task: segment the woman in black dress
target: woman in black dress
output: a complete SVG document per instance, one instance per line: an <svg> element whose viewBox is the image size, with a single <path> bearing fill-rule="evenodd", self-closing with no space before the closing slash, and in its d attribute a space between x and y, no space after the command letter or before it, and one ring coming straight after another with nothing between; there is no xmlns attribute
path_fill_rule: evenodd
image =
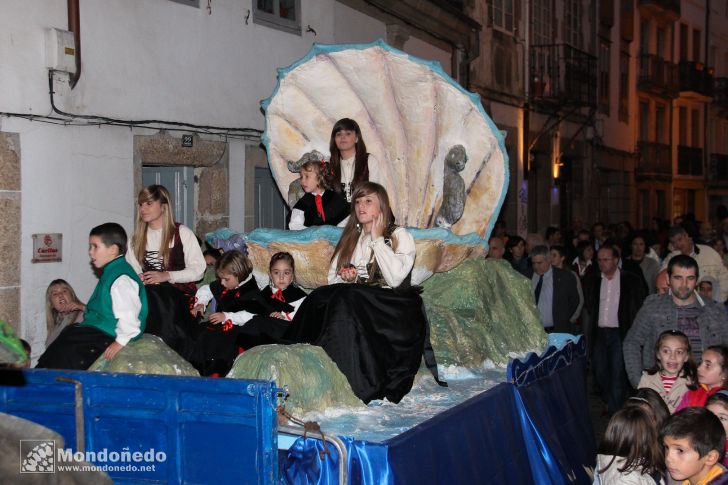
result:
<svg viewBox="0 0 728 485"><path fill-rule="evenodd" d="M315 290L306 299L294 319L287 336L290 341L309 343L322 347L348 379L355 394L364 402L385 398L396 403L410 391L422 357L427 335L427 320L418 290L410 286L410 276L415 260L416 250L413 238L406 229L395 225L386 190L380 185L370 182L362 182L353 193L351 216L334 251L328 276L329 285Z"/></svg>

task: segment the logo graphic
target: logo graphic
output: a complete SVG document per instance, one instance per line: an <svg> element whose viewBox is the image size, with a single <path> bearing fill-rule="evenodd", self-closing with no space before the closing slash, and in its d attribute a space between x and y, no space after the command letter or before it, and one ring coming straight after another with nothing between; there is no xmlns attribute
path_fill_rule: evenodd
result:
<svg viewBox="0 0 728 485"><path fill-rule="evenodd" d="M55 473L55 440L20 440L20 454L21 460L20 473Z"/></svg>
<svg viewBox="0 0 728 485"><path fill-rule="evenodd" d="M53 244L53 240L51 236L48 234L47 233L44 237L44 243L46 246L50 246Z"/></svg>

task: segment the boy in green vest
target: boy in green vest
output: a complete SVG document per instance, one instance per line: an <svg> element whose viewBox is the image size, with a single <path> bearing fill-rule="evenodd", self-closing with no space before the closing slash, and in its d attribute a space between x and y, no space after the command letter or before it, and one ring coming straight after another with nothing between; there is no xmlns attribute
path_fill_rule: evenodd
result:
<svg viewBox="0 0 728 485"><path fill-rule="evenodd" d="M120 349L130 341L138 339L144 331L147 313L147 299L144 286L136 273L124 258L127 246L127 235L122 227L115 223L105 223L92 229L89 238L89 256L94 267L102 271L99 281L85 308L83 321L77 325L70 326L57 337L40 358L36 367L45 368L87 370L102 353L107 360L113 359Z"/></svg>

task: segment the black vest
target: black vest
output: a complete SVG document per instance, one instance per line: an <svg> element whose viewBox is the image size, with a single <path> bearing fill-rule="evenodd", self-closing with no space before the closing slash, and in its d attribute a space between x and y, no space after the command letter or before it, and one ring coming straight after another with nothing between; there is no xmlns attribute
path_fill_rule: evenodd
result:
<svg viewBox="0 0 728 485"><path fill-rule="evenodd" d="M267 286L260 292L263 299L274 307L274 311L279 312L292 312L295 308L290 304L307 296L305 292L292 284L290 286L281 292L285 301L281 301L272 297L273 293L271 287Z"/></svg>
<svg viewBox="0 0 728 485"><path fill-rule="evenodd" d="M306 227L326 225L337 225L349 215L350 211L350 205L342 195L336 192L327 189L322 196L322 202L325 220L321 218L317 210L315 202L315 194L307 193L297 202L294 208L303 211L304 215L304 224Z"/></svg>

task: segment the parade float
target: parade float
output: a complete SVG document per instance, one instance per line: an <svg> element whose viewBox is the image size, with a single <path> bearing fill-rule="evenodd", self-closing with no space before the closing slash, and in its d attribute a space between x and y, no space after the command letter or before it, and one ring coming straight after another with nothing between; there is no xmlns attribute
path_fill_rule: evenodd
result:
<svg viewBox="0 0 728 485"><path fill-rule="evenodd" d="M418 376L412 391L398 404L377 400L365 405L353 395L345 378L321 348L308 345L264 346L241 353L227 379L200 378L166 352L163 342L146 337L124 349L110 365L99 360L91 372L5 371L0 389L0 410L50 427L80 451L119 448L168 450L168 460L149 473L109 472L117 483L472 483L587 483L595 452L586 404L584 343L579 339L549 346L532 299L530 283L504 262L486 260L487 240L502 205L508 185L508 163L503 136L485 112L477 95L467 92L434 63L413 57L380 41L362 45L315 45L305 57L278 72L278 81L271 97L262 102L267 124L263 138L274 180L291 207L300 193L297 170L303 158L327 158L332 125L344 116L358 120L369 151L381 162L381 182L389 193L397 223L411 229L418 250L412 280L421 286L436 357L449 387L440 387L424 369ZM297 282L309 290L326 284L326 269L342 229L326 226L296 232L261 229L243 235L220 229L205 238L218 247L246 250L259 283L268 282L268 263L273 252L288 251L295 257Z"/></svg>

